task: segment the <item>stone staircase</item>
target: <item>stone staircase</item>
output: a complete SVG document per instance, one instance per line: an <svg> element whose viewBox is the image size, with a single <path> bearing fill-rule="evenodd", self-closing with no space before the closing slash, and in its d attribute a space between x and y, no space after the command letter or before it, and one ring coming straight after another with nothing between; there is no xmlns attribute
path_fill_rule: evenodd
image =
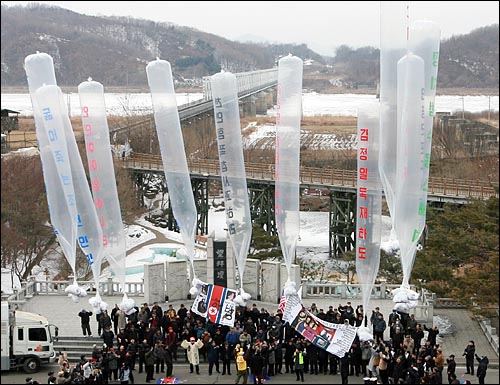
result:
<svg viewBox="0 0 500 385"><path fill-rule="evenodd" d="M58 355L60 351L61 352L66 352L70 363L78 362L82 354L86 354L88 358L91 358L94 344L102 348L103 341L102 338L92 336L90 338L81 336L79 337L75 337L59 336L58 341L54 343L54 349Z"/></svg>

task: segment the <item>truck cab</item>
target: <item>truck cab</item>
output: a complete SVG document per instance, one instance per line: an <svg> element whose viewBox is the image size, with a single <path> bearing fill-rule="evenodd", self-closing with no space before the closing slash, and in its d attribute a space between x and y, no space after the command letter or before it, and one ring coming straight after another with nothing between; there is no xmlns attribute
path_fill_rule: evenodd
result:
<svg viewBox="0 0 500 385"><path fill-rule="evenodd" d="M2 301L1 314L1 371L21 368L27 373L36 373L40 368L42 363L54 362L56 359L56 354L53 347L54 339L57 338L57 326L49 324L47 318L37 314L14 310L9 310L9 304ZM54 327L54 337L51 331Z"/></svg>

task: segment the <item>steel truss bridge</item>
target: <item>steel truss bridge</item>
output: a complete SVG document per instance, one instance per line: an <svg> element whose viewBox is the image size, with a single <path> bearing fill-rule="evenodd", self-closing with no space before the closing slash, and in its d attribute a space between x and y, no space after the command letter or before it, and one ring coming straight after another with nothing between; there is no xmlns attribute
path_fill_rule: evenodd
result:
<svg viewBox="0 0 500 385"><path fill-rule="evenodd" d="M329 211L329 249L331 257L339 256L355 248L355 229L356 193L357 171L325 168L300 167L301 196L312 194L328 197ZM275 173L274 164L248 163L245 164L251 214L253 222L265 228L268 233L276 235L274 204ZM441 208L444 203L464 204L473 199L487 199L493 196L498 197L498 185L486 182L444 178L435 178L431 177L429 181L428 194L428 204L430 208ZM220 166L218 160L202 159L188 162L194 195L198 213L198 234L204 235L208 232L209 181L220 182ZM144 195L145 174L157 174L164 178L162 156L136 153L122 161L123 166L134 173L137 186ZM176 221L168 203L165 218L169 229L176 230Z"/></svg>

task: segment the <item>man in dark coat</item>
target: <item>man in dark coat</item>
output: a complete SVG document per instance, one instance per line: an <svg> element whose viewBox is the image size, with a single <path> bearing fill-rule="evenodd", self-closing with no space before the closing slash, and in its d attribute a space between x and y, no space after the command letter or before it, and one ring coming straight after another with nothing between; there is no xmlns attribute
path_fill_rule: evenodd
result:
<svg viewBox="0 0 500 385"><path fill-rule="evenodd" d="M88 312L86 309L82 309L78 314L81 318L81 325L83 333L83 336L86 336L88 334L89 338L92 334L90 328L90 317L91 317L93 313L92 312Z"/></svg>
<svg viewBox="0 0 500 385"><path fill-rule="evenodd" d="M456 364L455 357L453 354L449 356L447 360L447 370L448 380L449 384L451 384L453 380L453 375L455 375L456 368Z"/></svg>
<svg viewBox="0 0 500 385"><path fill-rule="evenodd" d="M479 384L485 384L485 382L484 382L489 362L489 359L485 356L479 357L476 353L475 357L479 363L477 370L477 376L479 380Z"/></svg>

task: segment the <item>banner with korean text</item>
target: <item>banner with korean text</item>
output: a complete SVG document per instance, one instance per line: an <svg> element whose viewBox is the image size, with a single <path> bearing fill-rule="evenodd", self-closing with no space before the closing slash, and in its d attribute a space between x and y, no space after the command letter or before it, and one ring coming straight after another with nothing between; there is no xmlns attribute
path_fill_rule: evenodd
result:
<svg viewBox="0 0 500 385"><path fill-rule="evenodd" d="M348 352L356 336L357 328L343 324L334 324L320 319L311 313L303 306L299 296L295 294L288 295L283 316L283 320L287 322L299 333L316 346L325 350L341 358Z"/></svg>

